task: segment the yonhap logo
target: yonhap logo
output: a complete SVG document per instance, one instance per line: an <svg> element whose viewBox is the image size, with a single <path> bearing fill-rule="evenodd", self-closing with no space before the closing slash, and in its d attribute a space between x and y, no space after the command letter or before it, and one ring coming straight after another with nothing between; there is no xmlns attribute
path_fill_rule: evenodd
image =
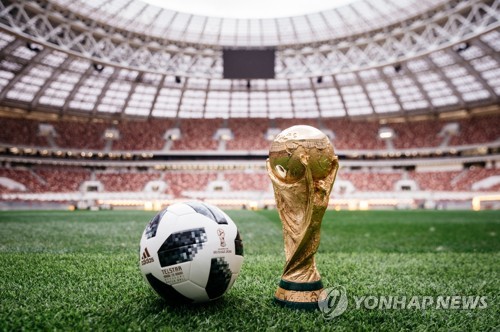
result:
<svg viewBox="0 0 500 332"><path fill-rule="evenodd" d="M325 319L329 320L341 315L347 308L348 304L348 300L346 290L343 286L338 285L333 287L327 288L322 291L319 298L318 305Z"/></svg>
<svg viewBox="0 0 500 332"><path fill-rule="evenodd" d="M439 296L435 297L431 296L360 296L358 297L354 296L354 300L356 309L364 308L365 309L372 310L376 309L381 310L389 309L396 310L400 309L411 310L424 310L428 309L445 310L451 309L452 310L466 310L485 309L488 305L486 296Z"/></svg>
<svg viewBox="0 0 500 332"><path fill-rule="evenodd" d="M351 310L358 310L362 309L367 310L479 310L488 308L488 298L485 296L471 295L473 296L445 296L441 295L437 296L417 296L367 295L361 296L351 296L355 307ZM325 319L329 320L341 315L346 311L348 304L348 299L345 287L339 285L324 289L321 293L318 302L318 306Z"/></svg>

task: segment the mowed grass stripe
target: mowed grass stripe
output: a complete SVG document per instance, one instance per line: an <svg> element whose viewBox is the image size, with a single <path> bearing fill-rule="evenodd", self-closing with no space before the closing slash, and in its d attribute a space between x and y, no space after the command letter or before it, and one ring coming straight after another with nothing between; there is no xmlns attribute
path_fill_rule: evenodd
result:
<svg viewBox="0 0 500 332"><path fill-rule="evenodd" d="M241 274L233 288L219 301L205 305L190 307L168 307L151 291L140 275L138 267L138 245L143 229L154 213L131 211L81 212L22 212L0 212L0 330L173 330L177 331L258 330L430 330L495 330L500 325L498 313L499 265L499 212L490 211L480 212L408 211L328 212L323 223L321 246L316 258L325 286L344 285L350 301L347 312L333 320L325 320L320 312L295 311L275 306L272 299L284 262L281 226L276 211L227 211L238 225L245 244L245 260ZM355 308L353 297L370 295L416 296L477 295L488 297L488 308L472 310L371 310Z"/></svg>

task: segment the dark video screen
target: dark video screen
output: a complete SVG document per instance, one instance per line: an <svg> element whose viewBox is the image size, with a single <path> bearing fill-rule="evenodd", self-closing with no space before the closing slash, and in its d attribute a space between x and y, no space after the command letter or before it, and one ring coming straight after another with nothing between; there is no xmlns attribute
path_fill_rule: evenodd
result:
<svg viewBox="0 0 500 332"><path fill-rule="evenodd" d="M257 50L241 49L223 49L223 77L229 79L271 79L275 78L275 49L261 49Z"/></svg>

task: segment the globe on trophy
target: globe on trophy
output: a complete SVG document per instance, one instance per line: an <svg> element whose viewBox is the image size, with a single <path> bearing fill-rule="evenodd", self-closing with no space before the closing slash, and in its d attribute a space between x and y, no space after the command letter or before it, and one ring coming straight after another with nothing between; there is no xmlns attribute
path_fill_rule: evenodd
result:
<svg viewBox="0 0 500 332"><path fill-rule="evenodd" d="M300 125L289 128L281 132L272 142L266 164L268 173L272 181L276 203L283 229L284 247L286 263L279 285L274 297L276 302L284 307L307 309L318 309L318 301L323 288L321 277L317 269L314 256L318 248L320 240L320 226L329 201L329 198L339 165L332 145L328 137L321 131L311 126Z"/></svg>

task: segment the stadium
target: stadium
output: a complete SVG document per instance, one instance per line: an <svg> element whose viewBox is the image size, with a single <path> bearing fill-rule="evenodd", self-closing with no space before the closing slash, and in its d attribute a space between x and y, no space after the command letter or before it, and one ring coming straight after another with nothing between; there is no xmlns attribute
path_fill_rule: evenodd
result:
<svg viewBox="0 0 500 332"><path fill-rule="evenodd" d="M171 9L146 0L0 0L0 250L2 290L0 330L336 330L496 330L500 325L498 316L500 203L500 0L359 0L274 3L213 1L195 2L170 1ZM319 128L331 141L340 164L321 229L321 242L316 259L325 287L343 286L349 301L347 310L333 320L321 313L279 308L271 301L284 264L282 227L266 162L271 144L281 131L297 124ZM245 246L245 263L233 288L220 300L205 305L172 307L162 302L140 278L137 249L144 227L157 212L175 203L198 200L222 208L235 221ZM423 296L435 302L456 297L478 299L479 309L464 300L441 307L422 308ZM385 309L377 303L390 296L408 299L402 307ZM419 305L409 305L413 297Z"/></svg>

